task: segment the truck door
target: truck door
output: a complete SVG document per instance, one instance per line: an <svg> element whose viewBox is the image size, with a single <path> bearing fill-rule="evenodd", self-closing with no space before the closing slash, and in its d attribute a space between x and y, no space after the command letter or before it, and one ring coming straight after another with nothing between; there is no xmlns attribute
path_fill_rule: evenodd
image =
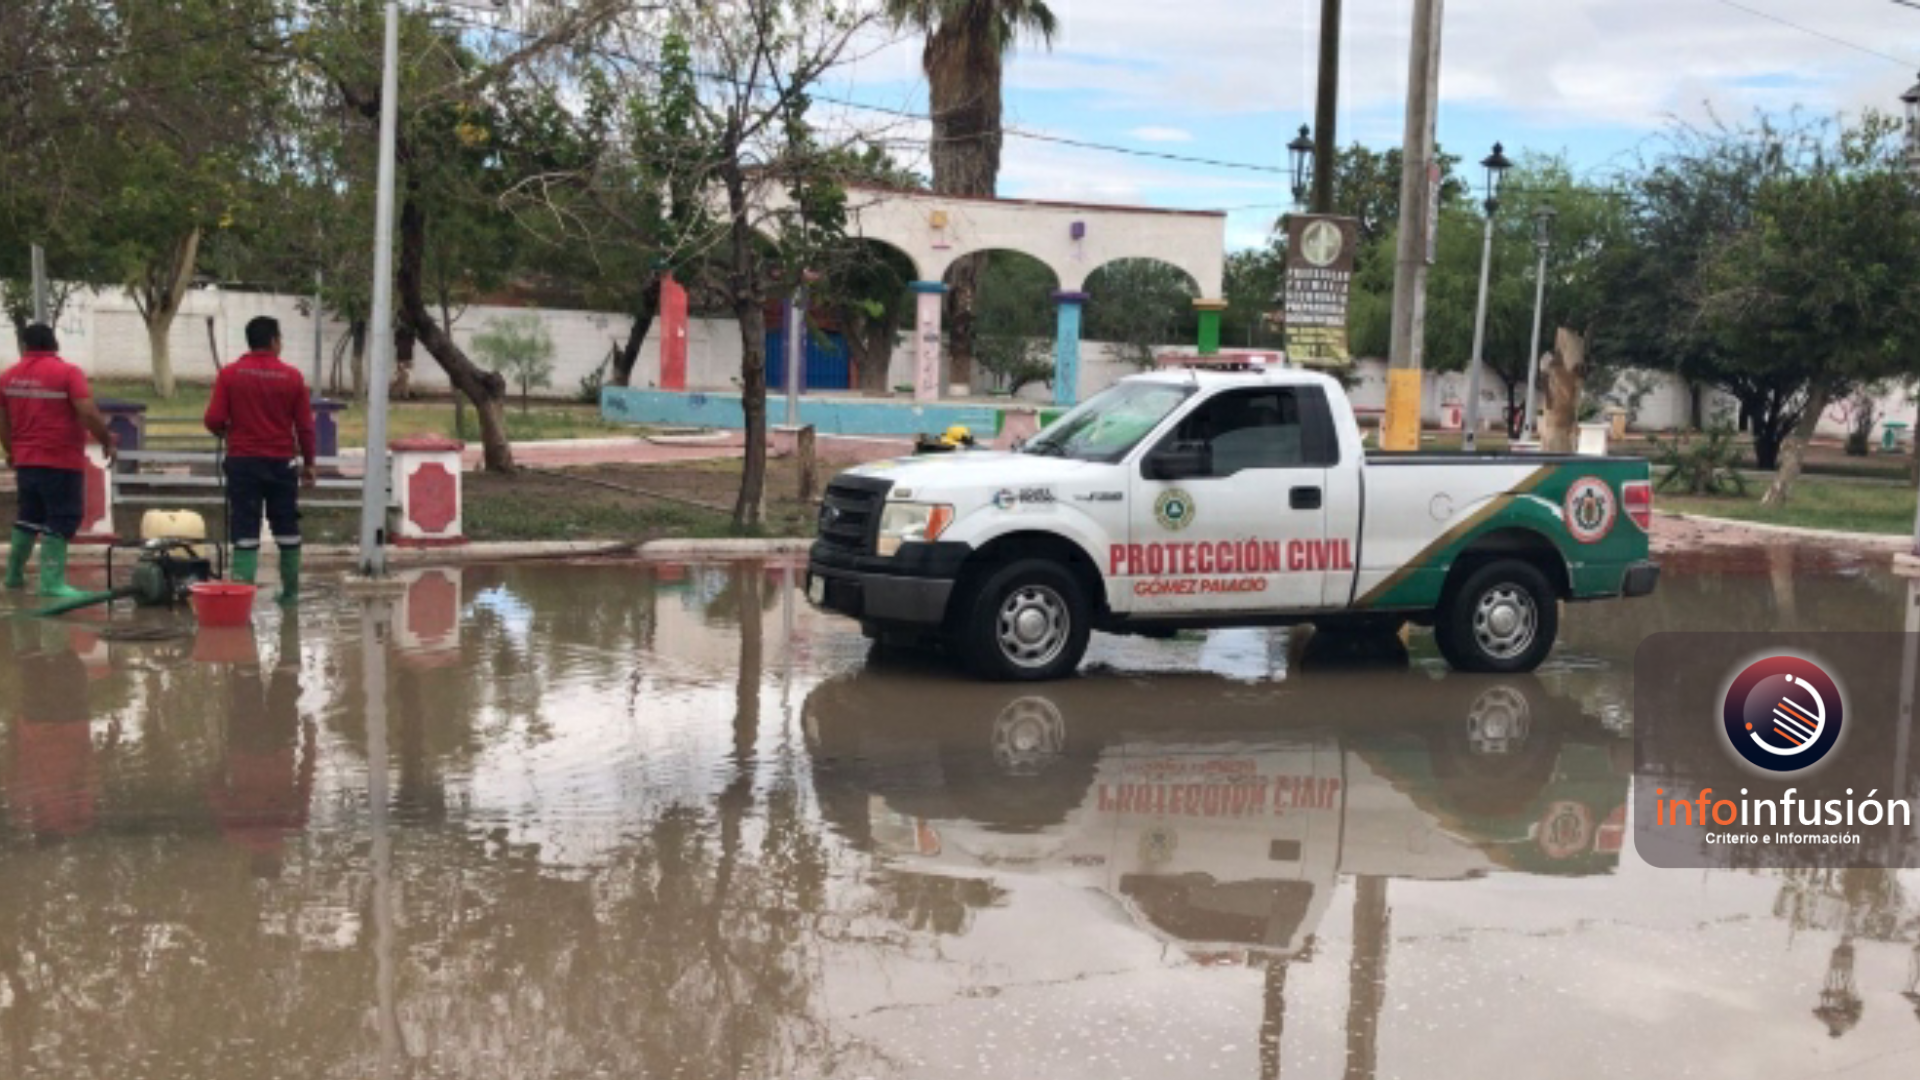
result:
<svg viewBox="0 0 1920 1080"><path fill-rule="evenodd" d="M1134 611L1141 614L1311 610L1321 608L1326 578L1341 559L1328 543L1326 502L1329 459L1339 455L1320 388L1274 386L1227 390L1204 401L1150 448L1131 477L1129 541L1124 555L1113 560Z"/></svg>

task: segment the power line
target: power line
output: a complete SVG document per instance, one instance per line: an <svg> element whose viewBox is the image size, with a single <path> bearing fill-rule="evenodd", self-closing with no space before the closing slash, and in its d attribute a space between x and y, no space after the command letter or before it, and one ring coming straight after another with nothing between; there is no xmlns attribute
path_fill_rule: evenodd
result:
<svg viewBox="0 0 1920 1080"><path fill-rule="evenodd" d="M1716 3L1826 41L1857 52L1904 66L1911 69L1920 66L1912 61L1865 45L1860 44L1742 3L1737 0L1714 0Z"/></svg>

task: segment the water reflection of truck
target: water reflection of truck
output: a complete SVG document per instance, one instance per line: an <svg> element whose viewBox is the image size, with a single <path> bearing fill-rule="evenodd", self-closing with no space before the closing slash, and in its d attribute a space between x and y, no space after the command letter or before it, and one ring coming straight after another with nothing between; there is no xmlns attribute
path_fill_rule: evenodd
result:
<svg viewBox="0 0 1920 1080"><path fill-rule="evenodd" d="M1342 875L1449 880L1507 871L1563 875L1605 873L1616 867L1624 832L1630 749L1530 677L1434 678L1418 673L1309 676L1265 686L1206 678L1156 679L1152 686L1099 679L1037 693L868 670L819 685L803 708L822 806L834 826L906 870L953 875L1037 874L1099 889L1118 899L1144 928L1201 954L1241 949L1273 957L1303 951Z"/></svg>

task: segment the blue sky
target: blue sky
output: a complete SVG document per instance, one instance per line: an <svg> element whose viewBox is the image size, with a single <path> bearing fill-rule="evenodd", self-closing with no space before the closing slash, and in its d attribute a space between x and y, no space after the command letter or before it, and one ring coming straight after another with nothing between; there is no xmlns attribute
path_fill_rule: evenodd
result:
<svg viewBox="0 0 1920 1080"><path fill-rule="evenodd" d="M1819 114L1895 107L1920 70L1920 11L1885 0L1448 0L1443 54L1439 141L1450 151L1475 161L1499 138L1510 152L1567 153L1577 169L1599 178L1619 168L1666 123L1797 107ZM1010 64L1004 114L1007 127L1134 148L1286 168L1285 144L1312 113L1319 0L1056 0L1062 31L1050 51L1026 42ZM1139 158L1009 137L1003 156L1000 195L1189 208L1229 208L1229 246L1257 245L1290 198L1286 176ZM1346 0L1339 139L1385 148L1400 142L1411 0ZM917 111L927 107L917 40L904 40L863 57L839 89L858 101ZM926 126L905 122L888 131L909 158Z"/></svg>

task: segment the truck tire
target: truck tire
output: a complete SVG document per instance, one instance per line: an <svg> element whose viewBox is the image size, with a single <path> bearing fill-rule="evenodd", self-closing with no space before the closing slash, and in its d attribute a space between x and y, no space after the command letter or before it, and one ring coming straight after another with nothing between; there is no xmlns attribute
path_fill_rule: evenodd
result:
<svg viewBox="0 0 1920 1080"><path fill-rule="evenodd" d="M1046 681L1071 675L1085 654L1091 630L1090 606L1080 582L1067 569L1043 560L1027 559L1011 563L987 575L962 615L957 635L958 650L968 667L979 677L996 681Z"/></svg>
<svg viewBox="0 0 1920 1080"><path fill-rule="evenodd" d="M1541 571L1529 563L1511 558L1490 562L1470 572L1457 588L1450 589L1434 619L1434 635L1441 653L1455 670L1472 672L1515 673L1534 671L1545 658L1557 638L1558 603L1555 591Z"/></svg>

